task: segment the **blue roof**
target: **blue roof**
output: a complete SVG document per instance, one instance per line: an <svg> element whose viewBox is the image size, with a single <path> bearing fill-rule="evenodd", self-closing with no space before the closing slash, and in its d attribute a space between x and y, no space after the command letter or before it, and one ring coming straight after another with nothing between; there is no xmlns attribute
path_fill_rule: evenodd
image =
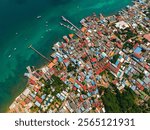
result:
<svg viewBox="0 0 150 130"><path fill-rule="evenodd" d="M56 96L59 98L60 96L59 92Z"/></svg>
<svg viewBox="0 0 150 130"><path fill-rule="evenodd" d="M100 52L96 52L97 55L101 53Z"/></svg>
<svg viewBox="0 0 150 130"><path fill-rule="evenodd" d="M126 56L125 59L126 60L130 57L128 56Z"/></svg>
<svg viewBox="0 0 150 130"><path fill-rule="evenodd" d="M88 80L90 76L88 75L86 77Z"/></svg>
<svg viewBox="0 0 150 130"><path fill-rule="evenodd" d="M87 95L90 97L91 95L88 91Z"/></svg>
<svg viewBox="0 0 150 130"><path fill-rule="evenodd" d="M46 98L46 94L45 94L40 97L44 100Z"/></svg>
<svg viewBox="0 0 150 130"><path fill-rule="evenodd" d="M94 87L95 83L92 79L91 83Z"/></svg>
<svg viewBox="0 0 150 130"><path fill-rule="evenodd" d="M64 61L63 60L59 55L58 60L60 62Z"/></svg>
<svg viewBox="0 0 150 130"><path fill-rule="evenodd" d="M65 98L62 96L58 97L63 101Z"/></svg>
<svg viewBox="0 0 150 130"><path fill-rule="evenodd" d="M147 17L145 17L145 20L149 20L149 18Z"/></svg>
<svg viewBox="0 0 150 130"><path fill-rule="evenodd" d="M122 57L120 54L119 58L121 59Z"/></svg>
<svg viewBox="0 0 150 130"><path fill-rule="evenodd" d="M117 67L120 62L118 59L115 64Z"/></svg>
<svg viewBox="0 0 150 130"><path fill-rule="evenodd" d="M96 95L98 93L98 89L96 89L95 92Z"/></svg>
<svg viewBox="0 0 150 130"><path fill-rule="evenodd" d="M79 89L81 87L76 83L75 82L74 86Z"/></svg>
<svg viewBox="0 0 150 130"><path fill-rule="evenodd" d="M142 63L144 61L144 57L143 56L140 60Z"/></svg>
<svg viewBox="0 0 150 130"><path fill-rule="evenodd" d="M142 48L141 47L137 47L134 51L134 52L139 54L141 52Z"/></svg>
<svg viewBox="0 0 150 130"><path fill-rule="evenodd" d="M30 95L34 98L36 95L32 93Z"/></svg>
<svg viewBox="0 0 150 130"><path fill-rule="evenodd" d="M139 0L139 3L144 4L144 1L143 0Z"/></svg>
<svg viewBox="0 0 150 130"><path fill-rule="evenodd" d="M136 90L136 86L132 86L131 88L133 91Z"/></svg>
<svg viewBox="0 0 150 130"><path fill-rule="evenodd" d="M65 64L65 66L69 66L70 62L63 63Z"/></svg>
<svg viewBox="0 0 150 130"><path fill-rule="evenodd" d="M103 25L104 21L103 20L100 21Z"/></svg>
<svg viewBox="0 0 150 130"><path fill-rule="evenodd" d="M102 79L101 78L101 76L99 75L95 78L98 80Z"/></svg>
<svg viewBox="0 0 150 130"><path fill-rule="evenodd" d="M140 60L134 57L132 58L135 59L138 63Z"/></svg>
<svg viewBox="0 0 150 130"><path fill-rule="evenodd" d="M35 103L36 106L40 107L41 104L37 101Z"/></svg>

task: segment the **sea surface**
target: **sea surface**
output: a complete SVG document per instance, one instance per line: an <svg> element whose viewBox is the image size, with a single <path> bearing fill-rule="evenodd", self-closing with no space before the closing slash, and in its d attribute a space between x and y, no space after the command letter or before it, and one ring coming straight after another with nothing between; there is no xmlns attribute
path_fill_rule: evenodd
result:
<svg viewBox="0 0 150 130"><path fill-rule="evenodd" d="M24 74L28 65L33 66L39 67L47 63L43 59L30 49L27 48L31 44L43 54L49 58L52 51L51 49L54 43L62 40L62 36L66 34L66 35L71 32L58 24L61 22L61 16L63 15L79 27L80 26L79 22L82 18L90 15L94 12L97 14L102 13L106 16L114 14L118 11L130 4L132 4L131 0L0 0L0 112L6 112L9 106L16 97L23 91L26 86L27 80L24 76ZM37 19L37 16L41 16L41 18Z"/></svg>

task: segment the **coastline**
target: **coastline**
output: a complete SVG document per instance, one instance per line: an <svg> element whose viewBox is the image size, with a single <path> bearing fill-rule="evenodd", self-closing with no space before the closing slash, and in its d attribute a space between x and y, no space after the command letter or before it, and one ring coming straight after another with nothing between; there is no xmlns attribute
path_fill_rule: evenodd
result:
<svg viewBox="0 0 150 130"><path fill-rule="evenodd" d="M25 86L26 86L21 93L17 96L13 102L13 103L10 104L10 106L13 104L18 96L23 93L24 90L28 88L29 83L27 82ZM39 67L35 70L41 70L39 69L43 68L43 66L47 66L45 63L43 64L41 64L40 67ZM114 15L118 14L118 10L116 13L111 15L110 13L110 15L106 15L105 18L107 18L113 15ZM51 49L50 56L54 51L53 49L52 51L52 47L56 44L54 43L51 48L50 51ZM124 8L125 10L128 5L125 7L121 9L123 10ZM8 112L9 112L9 108L5 111ZM134 3L130 4L133 5L133 4ZM82 27L78 28L81 29L81 28ZM67 33L66 35L68 35ZM60 39L62 39L61 37ZM94 13L94 12L93 11L93 13ZM87 17L88 17L88 16L87 15ZM78 21L78 23L79 23L79 22ZM81 25L81 24L80 23L80 25ZM65 27L65 29L66 29L66 28ZM25 77L24 76L24 78L25 78Z"/></svg>
<svg viewBox="0 0 150 130"><path fill-rule="evenodd" d="M28 45L27 44L31 43L31 42L36 45L33 46L35 47L47 56L49 56L52 44L60 40L63 35L68 34L67 29L62 28L55 23L59 23L59 19L62 13L53 8L48 8L50 9L46 9L46 14L44 10L43 13L38 13L33 16L27 15L28 17L28 21L24 20L23 26L21 20L20 22L19 27L12 26L16 29L13 29L9 27L8 27L11 31L9 37L3 39L5 39L6 40L1 43L5 43L6 48L4 47L6 51L3 58L3 55L1 59L2 62L1 67L2 73L4 69L4 75L1 75L1 77L4 82L1 82L0 87L1 96L0 97L1 101L0 103L1 109L0 107L0 112L5 112L3 108L9 108L5 105L9 106L13 99L18 96L19 92L20 93L24 90L24 86L25 86L24 80L26 80L23 76L24 71L25 73L25 67L29 65L37 66L38 69L43 64L43 60L41 59L34 53L31 50L27 49ZM113 6L116 2L108 2L108 7L104 0L97 0L98 3L99 1L99 6L95 8L95 4L87 1L86 5L81 3L80 1L75 3L68 3L67 1L67 7L66 5L65 8L69 8L69 7L74 10L70 12L70 11L66 12L66 16L69 18L78 26L78 22L82 17L83 16L89 16L93 12L97 12L97 14L102 11L107 16L110 12L109 10L105 10L104 11L105 7L110 8L111 12L117 12L114 10L119 10L123 7L125 7L130 0L123 1L121 5L120 3L117 7L114 8ZM46 38L41 39L41 29L45 28L45 24L43 23L47 20L49 20L49 25L54 26L54 27L50 33ZM12 58L8 59L8 57L14 48L18 49L13 53ZM37 21L36 16L41 14L42 18L42 19ZM38 24L38 26L32 28L33 23L36 26L39 21L44 24ZM62 30L63 34L59 32L56 31L58 26L61 30ZM60 11L63 6L64 8L64 5L59 5L59 9ZM16 36L15 32L18 32L19 36ZM90 9L87 9L92 6L92 4L94 8ZM10 20L9 21L8 19L6 24L7 26ZM1 48L2 49L1 53L3 54L4 50ZM74 18L73 15L77 16L79 17ZM52 18L56 19L51 22ZM54 11L54 15L50 15ZM19 19L19 15L15 16ZM43 48L43 46L47 46L47 48ZM23 79L19 80L17 80L21 77ZM77 8L78 4L81 7ZM25 37L29 39L26 41ZM6 80L5 77L9 77ZM30 18L32 22L28 22L30 21ZM6 82L3 80L5 78ZM81 12L81 17L80 14L80 10ZM56 2L56 6L57 8L57 4ZM23 83L24 85L22 85L22 81ZM37 8L38 6L34 7ZM28 27L29 29L31 27L29 31Z"/></svg>
<svg viewBox="0 0 150 130"><path fill-rule="evenodd" d="M41 66L42 68L42 63ZM39 61L41 61L40 59ZM38 48L37 47L37 49L38 49ZM38 57L38 56L37 55L37 57Z"/></svg>
<svg viewBox="0 0 150 130"><path fill-rule="evenodd" d="M68 20L66 18L62 17L63 20L64 21L70 24L72 27L69 29L74 28L76 33L75 34L69 34L70 40L68 38L67 36L63 36L64 42L61 43L60 42L58 42L53 47L55 51L54 53L52 53L53 60L52 61L49 61L50 63L48 65L42 66L42 68L37 70L34 70L32 71L32 68L28 67L28 73L26 73L26 76L29 77L30 80L29 82L31 84L30 88L26 88L26 90L21 94L22 96L21 98L26 98L23 96L24 95L28 96L29 93L30 93L30 88L32 89L32 84L34 88L33 88L36 93L36 95L43 85L47 83L45 81L50 80L50 82L52 82L53 83L54 81L51 81L53 78L57 78L52 76L55 74L54 72L56 71L58 73L56 75L59 76L59 78L61 78L61 85L67 84L67 82L65 83L64 77L62 77L63 75L59 75L59 72L58 71L60 68L57 71L56 68L53 68L58 63L58 60L61 62L63 61L66 66L65 62L68 62L68 60L67 59L63 61L63 59L61 57L69 57L70 58L70 60L73 60L73 63L75 59L71 59L70 57L72 53L68 54L68 56L65 53L68 53L66 51L62 52L63 55L61 56L61 48L64 48L65 47L65 44L69 43L70 40L72 41L76 39L72 39L73 36L76 35L80 40L83 38L84 39L86 37L86 38L89 38L90 37L90 32L93 37L94 32L96 32L96 35L102 36L102 33L99 30L95 30L92 35L92 33L90 30L88 30L89 32L84 33L86 29L86 27L89 27L90 28L90 26L86 25L85 21L93 23L90 20L94 19L96 23L94 24L95 26L100 27L98 26L98 20L100 22L103 22L99 24L102 25L105 24L111 26L114 30L113 25L115 25L116 28L122 28L119 30L123 31L131 26L129 23L128 24L125 22L127 20L127 21L130 20L130 17L128 16L128 12L130 12L130 10L138 10L137 14L139 15L140 17L144 17L144 14L142 14L140 10L136 9L136 6L143 6L142 3L135 2L135 5L134 6L128 6L128 8L129 10L123 10L119 12L120 13L118 17L114 15L113 16L104 17L104 16L100 15L100 19L96 18L96 14L93 14L93 16L88 16L88 17L84 18L80 22L83 25L82 29L81 28L79 29ZM117 40L118 43L114 43L114 45L117 45L116 51L120 48L121 49L120 51L119 54L116 54L119 59L119 54L121 54L121 64L123 63L124 59L129 54L127 53L129 51L126 49L126 44L131 44L127 42L132 41L132 39L140 37L144 40L144 38L149 40L145 35L149 35L148 32L150 30L147 27L146 30L142 28L142 36L140 31L140 35L139 34L138 29L137 32L134 31L133 28L131 27L133 32L130 32L125 38L121 38L121 36L122 34L119 35L118 33L113 34L112 38L112 40L115 38ZM111 62L107 60L107 58L105 58L107 55L106 53L109 53L109 52L106 52L104 56L104 50L102 50L102 54L103 54L101 58L104 60L104 63L100 63L102 69L103 68L103 70L100 69L99 71L92 75L95 77L95 74L98 76L103 71L107 69L108 70L111 71L111 76L114 75L115 77L118 77L119 79L122 79L124 74L122 69L121 69L121 65L117 67L117 65L120 63L118 61L116 62L116 60L112 59ZM145 68L145 70L148 74L149 70L147 69L147 63L139 63L141 61L135 58L135 56L138 58L139 57L134 51L140 51L139 48L142 47L141 50L144 50L144 48L147 48L142 45L138 47L138 45L136 44L134 45L134 48L136 50L130 51L130 53L133 53L133 58L132 55L130 55L131 59L130 60L133 62L136 62L137 65L137 67L142 67L143 65L146 66ZM144 87L141 85L141 86L139 86L139 82L141 82L141 80L139 80L137 81L137 86L139 88L139 92L141 92L142 99L144 94L144 100L149 100L149 96L145 92L142 92L144 90ZM42 99L39 98L38 96L34 95L33 96L36 96L36 102L34 104L40 108L41 105L39 102L43 103L42 102L45 98L43 99L43 97L45 94L43 96L40 94L41 97ZM83 86L84 83L81 84L77 79L76 82L78 82L74 84L79 89L79 86L81 87L82 86L81 90L87 89ZM88 61L89 66L91 66L92 69L92 64L94 63L95 65L96 61L99 59L93 58L90 61L90 59ZM85 63L82 60L80 61L79 67L81 67L82 68L82 66L80 66L80 64L84 66ZM149 7L148 5L145 5L149 3L145 3L143 8L145 8L145 11ZM66 80L68 80L68 78L71 83L74 83L74 80L73 79L69 79L69 77L65 78ZM99 82L99 80L98 81L96 81L96 79L93 78L91 79L92 81L93 82L97 84L97 82ZM92 46L89 39L85 42L88 43L88 46ZM68 90L63 91L66 94L68 95L71 93ZM140 72L140 73L143 73L141 71L136 68L136 70L138 74ZM111 46L110 44L107 42L106 47ZM41 108L43 112L45 110L44 106ZM72 49L71 50L74 50L74 47L76 47L76 45L74 45L74 47L71 47ZM107 65L105 67L103 67L104 64L107 63ZM24 101L21 102L23 103L22 105L27 103L24 102ZM114 79L112 80L113 82L117 82ZM121 88L118 86L118 89L121 90L122 88ZM94 72L93 69L90 71L90 74L91 74L91 71ZM108 39L107 39L107 36L105 40L109 40L109 36ZM122 50L123 45L125 49ZM64 66L64 70L66 70L66 67ZM33 74L36 74L37 76L33 76ZM80 49L81 52L83 51L83 49ZM75 49L75 52L79 52ZM88 58L90 58L92 56L90 55ZM135 93L137 93L136 90L132 90L135 91ZM55 94L59 94L59 93L55 93L54 95L56 96ZM128 79L124 77L127 81ZM144 79L145 80L145 83L148 82ZM16 100L21 100L17 98ZM11 105L11 107L13 109L13 106ZM83 46L85 45L82 42ZM146 42L145 45L148 45ZM44 78L41 80L41 77ZM97 90L97 86L94 87L95 90L95 87L96 87ZM95 94L97 91L94 91ZM105 27L105 26L101 26L101 27ZM88 54L88 52L87 51L85 51ZM82 73L85 71L84 69ZM43 80L45 80L43 84ZM64 83L62 83L62 81L64 81ZM77 83L80 85L78 86ZM108 85L105 84L107 87ZM145 16L145 19L146 19L146 16ZM121 21L123 19L124 21ZM135 19L135 22L137 19ZM142 23L142 20L141 20L141 23ZM109 24L107 22L109 21ZM82 45L79 46L82 47ZM129 47L132 48L132 46ZM77 55L75 55L75 58ZM98 58L97 56L94 56ZM140 56L140 58L143 56ZM77 64L77 62L74 63ZM117 64L116 66L114 64ZM62 73L63 71L60 71ZM51 77L53 77L51 80ZM57 79L59 81L60 79ZM145 85L148 85L148 84L145 84ZM59 98L59 95L57 96ZM28 102L28 100L25 101ZM78 71L81 70L79 69ZM54 96L52 97L55 98ZM149 20L148 18L147 20ZM114 22L115 24L113 24ZM144 26L143 24L142 26ZM130 31L129 29L128 31ZM79 44L81 43L79 42ZM101 45L101 43L99 43ZM123 44L122 46L121 44ZM70 45L68 45L69 47ZM59 67L61 67L61 65ZM72 67L70 69L72 69ZM66 72L64 71L64 73ZM69 86L67 88L68 89ZM43 90L44 88L42 88ZM36 109L38 108L36 107ZM72 109L70 111L72 111ZM122 26L123 23L123 26ZM112 31L111 29L110 30ZM92 63L89 62L92 62ZM89 71L89 70L86 70ZM95 82L94 82L95 79ZM93 89L93 86L92 86ZM68 26L67 27L68 28ZM60 92L60 90L59 91ZM118 110L119 111L119 109Z"/></svg>

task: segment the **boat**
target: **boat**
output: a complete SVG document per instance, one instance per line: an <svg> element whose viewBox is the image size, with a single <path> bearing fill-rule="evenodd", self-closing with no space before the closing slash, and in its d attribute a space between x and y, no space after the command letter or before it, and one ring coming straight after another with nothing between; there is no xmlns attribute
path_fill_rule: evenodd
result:
<svg viewBox="0 0 150 130"><path fill-rule="evenodd" d="M42 16L37 16L37 19L40 19L41 17Z"/></svg>
<svg viewBox="0 0 150 130"><path fill-rule="evenodd" d="M9 55L8 58L11 58L11 55Z"/></svg>

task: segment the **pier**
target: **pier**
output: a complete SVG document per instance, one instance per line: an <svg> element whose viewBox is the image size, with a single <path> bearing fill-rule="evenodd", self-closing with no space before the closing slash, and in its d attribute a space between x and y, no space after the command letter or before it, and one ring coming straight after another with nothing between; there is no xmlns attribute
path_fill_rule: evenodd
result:
<svg viewBox="0 0 150 130"><path fill-rule="evenodd" d="M42 54L31 45L27 48L30 48L31 49L43 58L47 61L50 62L50 60Z"/></svg>
<svg viewBox="0 0 150 130"><path fill-rule="evenodd" d="M82 31L72 23L67 19L63 16L62 17L63 21L67 22L77 30L80 31Z"/></svg>
<svg viewBox="0 0 150 130"><path fill-rule="evenodd" d="M66 25L60 22L60 25L63 26L68 29L72 31L76 31L76 30L72 25L71 27L68 25Z"/></svg>

